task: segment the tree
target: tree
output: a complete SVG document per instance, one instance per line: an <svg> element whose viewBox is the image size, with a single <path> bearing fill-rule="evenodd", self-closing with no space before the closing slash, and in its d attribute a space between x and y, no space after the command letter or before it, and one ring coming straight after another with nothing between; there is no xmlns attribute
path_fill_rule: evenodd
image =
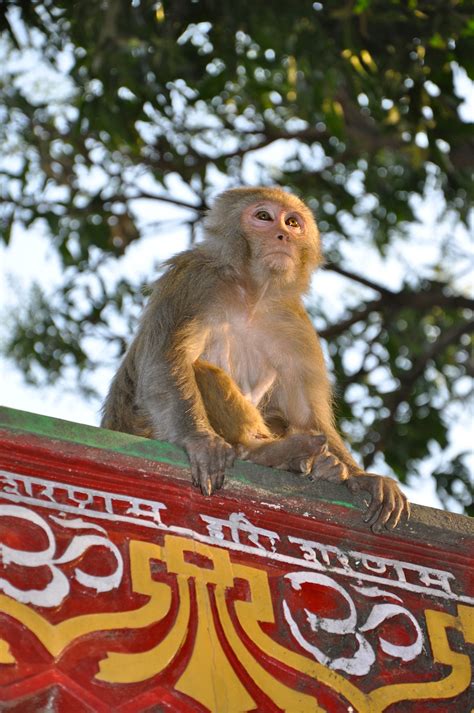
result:
<svg viewBox="0 0 474 713"><path fill-rule="evenodd" d="M318 299L311 307L315 321L328 344L328 357L339 387L339 421L344 434L367 468L385 462L402 481L418 470L435 442L442 451L434 474L441 499L469 505L473 496L463 452L446 464L441 454L448 444L449 410L467 399L474 301L465 292L463 245L469 224L474 158L473 132L462 111L455 80L474 72L474 26L471 3L460 0L340 0L302 3L205 0L162 2L148 0L12 1L3 3L0 141L1 236L7 244L13 224L45 224L64 267L64 282L52 296L34 287L26 308L18 312L14 329L6 341L6 350L31 381L54 382L73 364L80 381L98 362L87 342L98 335L115 348L115 358L123 351L142 296L132 278L115 282L105 278L106 270L144 236L161 232L165 241L169 222L163 207L173 204L192 241L199 237L199 220L216 189L246 183L283 184L302 196L314 210L326 242L327 270L344 284L344 313L335 315ZM437 216L430 257L421 274L409 263L422 205L427 201ZM405 260L398 280L388 281L349 258L361 243L384 266ZM24 55L39 59L34 73L22 70ZM117 313L128 326L117 333Z"/></svg>

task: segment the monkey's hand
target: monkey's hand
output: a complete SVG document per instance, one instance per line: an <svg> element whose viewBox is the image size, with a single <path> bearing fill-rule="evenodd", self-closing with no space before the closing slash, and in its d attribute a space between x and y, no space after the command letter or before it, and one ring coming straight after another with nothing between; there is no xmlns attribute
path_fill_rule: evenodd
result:
<svg viewBox="0 0 474 713"><path fill-rule="evenodd" d="M225 469L232 466L235 458L234 449L219 435L210 432L190 436L182 443L190 460L192 483L201 489L203 495L210 495L216 490L222 487L224 481Z"/></svg>
<svg viewBox="0 0 474 713"><path fill-rule="evenodd" d="M364 521L370 524L374 532L381 532L384 526L391 529L395 528L403 515L408 520L410 513L410 506L406 497L401 491L396 482L391 478L361 471L351 475L347 481L348 488L353 493L364 490L370 493L371 499Z"/></svg>

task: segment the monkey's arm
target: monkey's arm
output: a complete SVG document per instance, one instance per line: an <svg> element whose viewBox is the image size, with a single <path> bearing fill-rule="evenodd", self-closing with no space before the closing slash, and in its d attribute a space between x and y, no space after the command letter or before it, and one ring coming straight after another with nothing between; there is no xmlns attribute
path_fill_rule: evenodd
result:
<svg viewBox="0 0 474 713"><path fill-rule="evenodd" d="M320 454L314 464L313 472L318 476L318 467L322 472L322 477L332 481L335 474L341 476L349 489L353 493L364 490L370 494L371 498L364 520L376 530L384 526L395 528L403 515L408 519L410 512L410 507L406 497L402 492L394 479L366 472L357 465L336 429L332 409L323 404L319 404L315 401L313 405L314 423L315 428L326 435L328 442L328 455ZM342 473L334 462L334 458L346 466L346 473Z"/></svg>
<svg viewBox="0 0 474 713"><path fill-rule="evenodd" d="M328 441L328 455L321 454L315 462L314 470L317 475L319 463L325 469L331 466L334 457L347 467L347 476L344 480L349 490L354 493L363 490L369 493L371 498L364 520L377 531L384 526L394 529L403 515L408 520L410 512L409 502L394 479L373 473L368 473L358 466L343 441L334 424L333 410L328 417L327 408L323 405L325 412L321 413L321 407L315 402L313 409L317 429L326 434ZM333 475L338 469L334 466L329 470L330 476L326 479L334 479Z"/></svg>
<svg viewBox="0 0 474 713"><path fill-rule="evenodd" d="M377 531L384 526L395 528L403 515L408 519L410 512L410 507L406 497L402 492L394 479L365 471L359 467L346 447L334 424L332 413L330 419L320 417L320 409L315 405L314 411L316 427L327 435L329 456L325 460L321 456L315 461L314 470L317 476L319 460L323 466L330 464L335 457L347 467L347 476L344 480L349 490L354 493L363 490L369 493L371 498L364 520ZM338 470L333 468L332 473Z"/></svg>
<svg viewBox="0 0 474 713"><path fill-rule="evenodd" d="M299 334L293 335L293 341L300 339L300 344L296 343L295 353L300 362L281 378L272 398L273 405L283 414L292 432L313 432L322 433L327 439L327 449L322 449L315 459L313 467L313 476L319 479L345 481L352 493L362 489L370 493L371 499L365 519L370 525L396 527L402 515L409 516L409 503L395 481L391 478L365 472L356 462L345 445L336 428L332 403L332 395L322 352L317 336L306 314L301 311L299 315L301 319Z"/></svg>
<svg viewBox="0 0 474 713"><path fill-rule="evenodd" d="M175 264L157 283L148 305L136 343L135 355L137 379L136 390L136 402L146 413L151 422L154 437L168 440L184 447L190 460L192 479L194 484L200 487L203 494L209 495L223 484L225 468L231 466L234 459L234 450L212 429L196 381L193 363L203 349L206 337L206 330L202 314L205 310L207 294L199 291L199 277L193 274L192 263L186 264L181 255L181 263ZM212 282L212 274L207 276L207 285ZM191 296L190 285L195 285Z"/></svg>

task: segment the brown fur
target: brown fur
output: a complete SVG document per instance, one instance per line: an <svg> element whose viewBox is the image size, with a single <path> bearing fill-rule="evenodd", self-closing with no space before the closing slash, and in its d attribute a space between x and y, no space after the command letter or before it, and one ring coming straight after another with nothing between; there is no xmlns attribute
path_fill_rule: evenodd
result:
<svg viewBox="0 0 474 713"><path fill-rule="evenodd" d="M203 243L168 260L166 272L157 280L135 337L113 381L103 409L103 427L171 441L185 447L190 458L193 481L205 494L222 485L225 467L230 465L236 452L256 462L306 473L312 468L314 476L336 480L357 478L373 494L370 516L395 525L407 503L393 481L364 474L350 455L335 427L329 381L318 338L301 302L314 269L322 263L318 229L309 208L296 197L278 188L240 188L220 194L205 220L206 235ZM260 205L269 206L270 213L261 216Z"/></svg>
<svg viewBox="0 0 474 713"><path fill-rule="evenodd" d="M229 443L234 446L241 445L250 446L258 439L272 438L272 434L259 411L243 395L229 375L221 369L203 360L197 360L194 364L194 370L197 384L202 396L207 415L212 428Z"/></svg>

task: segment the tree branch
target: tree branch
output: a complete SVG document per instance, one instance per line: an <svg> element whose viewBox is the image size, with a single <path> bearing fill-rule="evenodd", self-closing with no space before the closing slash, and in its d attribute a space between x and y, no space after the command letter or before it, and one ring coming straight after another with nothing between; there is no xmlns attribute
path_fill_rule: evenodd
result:
<svg viewBox="0 0 474 713"><path fill-rule="evenodd" d="M184 201L170 197L152 194L146 191L138 191L134 196L118 195L107 199L108 202L120 201L125 202L130 200L145 199L154 200L171 204L184 208L193 210L199 212L205 209L206 205L202 203L198 205L191 204L185 201Z"/></svg>
<svg viewBox="0 0 474 713"><path fill-rule="evenodd" d="M324 329L318 331L320 337L327 340L340 334L358 322L364 320L370 313L380 311L383 304L383 298L380 298L371 302L367 303L361 308L353 312L350 316L343 320Z"/></svg>
<svg viewBox="0 0 474 713"><path fill-rule="evenodd" d="M396 293L368 279L331 263L323 269L334 272L376 291L380 293L380 297L367 303L342 320L319 331L321 338L328 339L337 336L358 322L363 320L372 312L382 312L388 309L397 310L408 307L422 311L435 306L454 309L465 309L474 311L474 300L462 295L449 295L444 292L444 288L449 287L443 283L431 283L430 288L422 292L415 293L410 290L402 290Z"/></svg>
<svg viewBox="0 0 474 713"><path fill-rule="evenodd" d="M369 279L345 269L333 263L327 263L324 267L324 269L334 272L357 282L378 292L382 295L393 298L397 297L398 294Z"/></svg>

